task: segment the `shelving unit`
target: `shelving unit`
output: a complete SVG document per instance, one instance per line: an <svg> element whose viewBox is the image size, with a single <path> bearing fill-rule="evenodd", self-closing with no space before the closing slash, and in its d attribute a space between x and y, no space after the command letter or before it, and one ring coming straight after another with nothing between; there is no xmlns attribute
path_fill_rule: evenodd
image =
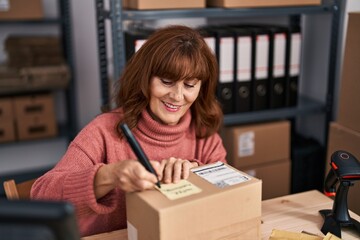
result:
<svg viewBox="0 0 360 240"><path fill-rule="evenodd" d="M0 176L5 176L9 172L17 175L33 173L42 172L44 168L46 169L54 165L59 158L65 151L69 141L73 139L77 131L77 124L75 104L75 74L72 44L72 34L71 23L70 2L67 0L57 0L57 8L59 12L58 17L54 17L37 20L0 20L0 28L3 27L14 29L14 32L21 32L21 29L37 28L47 26L57 28L62 41L62 46L65 60L70 70L70 80L66 89L45 89L47 91L54 92L58 92L64 95L61 105L65 105L65 121L58 124L59 133L57 137L49 139L40 139L21 142L13 142L0 144L0 149L2 158L10 158L14 154L25 161L22 163L11 163L14 165L8 166L13 159L2 159ZM0 96L20 95L30 93L25 91L17 92L12 91L11 93L7 93L1 92ZM32 156L37 156L37 162L30 163L27 159L28 153ZM31 93L37 93L37 91L31 91ZM46 150L51 149L50 153ZM31 178L34 175L30 174ZM42 88L41 92L45 90Z"/></svg>
<svg viewBox="0 0 360 240"><path fill-rule="evenodd" d="M329 35L325 44L321 43L322 47L329 45L329 51L322 49L330 54L323 65L327 63L327 69L322 74L321 80L313 77L308 78L309 72L302 69L300 81L306 85L303 92L299 92L298 104L294 107L283 108L232 114L225 114L223 124L227 126L285 119L291 120L294 132L315 132L315 137L323 146L324 152L327 152L328 127L333 118L335 87L338 72L341 35L346 3L340 0L323 0L321 5L315 6L282 7L262 8L237 8L232 9L220 8L189 9L179 10L145 10L147 11L123 9L121 0L95 0L98 32L98 40L102 104L107 106L109 99L109 81L107 47L107 40L106 23L110 20L111 30L112 56L113 74L111 79L118 80L126 63L124 37L125 23L132 22L140 23L153 20L185 18L202 18L229 21L233 19L253 19L265 17L288 17L288 24L303 24L306 20L315 18L319 16L325 16L329 29ZM325 97L320 97L308 89L320 85L325 91ZM305 32L312 24L308 24L303 25ZM323 175L322 169L316 169L319 176ZM314 64L322 66L321 62L310 61ZM317 123L311 122L306 120L316 118ZM309 46L304 46L304 51L309 51ZM318 159L322 164L325 159ZM105 2L109 4L105 9ZM317 128L316 123L322 126ZM310 123L310 127L305 124Z"/></svg>
<svg viewBox="0 0 360 240"><path fill-rule="evenodd" d="M317 6L313 6L266 8L243 8L235 9L213 8L196 9L174 10L149 10L143 11L122 9L122 0L110 0L109 11L104 8L104 0L95 0L97 12L98 38L101 89L102 93L102 104L107 104L109 99L108 73L107 69L108 63L107 57L105 21L110 19L111 25L112 49L114 70L113 79L118 79L126 63L124 39L124 21L143 21L161 19L192 18L222 18L226 19L246 17L283 16L300 16L314 14L332 14L330 46L329 68L327 92L327 98L325 103L317 101L305 96L300 96L298 107L234 114L224 115L224 125L230 125L271 120L286 118L293 118L309 114L322 113L326 113L326 124L332 120L334 86L336 73L338 44L337 36L339 31L342 14L344 10L340 0L326 1L321 5ZM327 139L327 132L325 137Z"/></svg>
<svg viewBox="0 0 360 240"><path fill-rule="evenodd" d="M19 20L15 21L11 20L0 20L0 27L5 26L12 26L17 29L33 27L44 26L53 26L59 28L63 45L62 45L66 62L70 69L70 81L68 86L65 91L66 99L66 108L67 120L65 124L60 127L60 135L66 137L70 140L75 136L76 132L76 113L74 104L75 100L75 86L74 75L73 53L71 41L72 37L71 24L70 9L68 0L58 0L59 18L46 18L39 20ZM57 89L47 89L53 91ZM12 92L13 95L18 93ZM6 95L3 92L2 95Z"/></svg>

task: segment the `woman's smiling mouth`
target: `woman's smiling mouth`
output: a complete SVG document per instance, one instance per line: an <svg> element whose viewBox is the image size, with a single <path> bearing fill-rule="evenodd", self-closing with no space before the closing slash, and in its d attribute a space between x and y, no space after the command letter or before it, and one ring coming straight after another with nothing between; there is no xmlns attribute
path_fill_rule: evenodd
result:
<svg viewBox="0 0 360 240"><path fill-rule="evenodd" d="M179 107L179 105L175 105L162 101L162 102L165 106L168 111L172 111L173 112L177 111L181 108L181 104Z"/></svg>

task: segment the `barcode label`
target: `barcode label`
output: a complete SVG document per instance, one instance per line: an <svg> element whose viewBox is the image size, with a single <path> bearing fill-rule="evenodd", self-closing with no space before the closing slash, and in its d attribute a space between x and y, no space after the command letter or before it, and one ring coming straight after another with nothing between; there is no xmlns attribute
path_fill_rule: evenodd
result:
<svg viewBox="0 0 360 240"><path fill-rule="evenodd" d="M0 0L0 11L9 11L10 7L9 0Z"/></svg>
<svg viewBox="0 0 360 240"><path fill-rule="evenodd" d="M212 164L193 169L191 171L216 186L220 188L222 188L233 185L245 182L251 179L249 177L233 169L221 162L217 162L217 163Z"/></svg>

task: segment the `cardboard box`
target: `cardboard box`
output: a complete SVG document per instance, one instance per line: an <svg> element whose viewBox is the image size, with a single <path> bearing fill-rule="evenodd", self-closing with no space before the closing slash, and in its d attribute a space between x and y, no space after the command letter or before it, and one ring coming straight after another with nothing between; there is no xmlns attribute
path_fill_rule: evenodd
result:
<svg viewBox="0 0 360 240"><path fill-rule="evenodd" d="M0 20L27 20L40 19L44 17L43 9L42 0L4 0L5 1L1 1L0 8Z"/></svg>
<svg viewBox="0 0 360 240"><path fill-rule="evenodd" d="M26 140L42 138L48 137L52 137L57 135L57 127L55 114L54 107L54 102L53 95L49 94L42 94L38 95L15 97L14 100L16 122L17 138L20 140Z"/></svg>
<svg viewBox="0 0 360 240"><path fill-rule="evenodd" d="M15 135L14 120L9 118L3 119L0 118L0 143L15 141Z"/></svg>
<svg viewBox="0 0 360 240"><path fill-rule="evenodd" d="M234 8L239 7L265 7L294 6L315 5L319 5L321 4L321 0L271 0L273 1L265 0L207 0L207 6L220 7Z"/></svg>
<svg viewBox="0 0 360 240"><path fill-rule="evenodd" d="M359 46L360 38L360 12L355 13L349 13L348 28L346 38L344 58L342 73L340 93L339 96L339 106L337 122L342 125L360 132L360 114L359 107L358 103L360 102L360 80L359 82L360 74L360 70L359 66L360 58L360 44Z"/></svg>
<svg viewBox="0 0 360 240"><path fill-rule="evenodd" d="M0 98L0 120L11 119L11 121L14 117L13 110L13 106L12 99L10 98Z"/></svg>
<svg viewBox="0 0 360 240"><path fill-rule="evenodd" d="M224 145L227 151L227 160L229 164L241 170L244 167L257 165L263 163L285 159L290 159L290 121L278 121L276 122L263 123L231 127L227 127L223 129L221 134L223 139Z"/></svg>
<svg viewBox="0 0 360 240"><path fill-rule="evenodd" d="M260 229L261 219L261 181L237 170L223 163L222 167L230 169L235 173L243 176L247 176L248 181L221 188L219 185L215 185L194 173L190 173L188 181L202 190L201 192L175 200L170 200L157 190L150 190L141 192L127 193L126 200L128 227L128 234L129 240L133 239L144 240L181 240L185 239L192 240L233 239L261 239ZM205 167L209 172L212 165L206 165ZM194 170L205 169L200 167Z"/></svg>
<svg viewBox="0 0 360 240"><path fill-rule="evenodd" d="M54 114L54 103L53 96L50 94L42 94L40 95L23 96L15 97L14 100L14 105L15 115L17 119L20 119L24 117L32 117L36 116L40 117L53 116Z"/></svg>
<svg viewBox="0 0 360 240"><path fill-rule="evenodd" d="M164 1L162 0L123 0L123 7L125 8L141 10L158 9L178 9L197 8L204 8L205 6L205 0L169 0Z"/></svg>
<svg viewBox="0 0 360 240"><path fill-rule="evenodd" d="M246 173L258 179L261 179L263 184L262 193L262 200L264 200L282 196L290 194L291 170L291 162L288 158L283 160L277 161L269 163L258 165L251 167L246 167L241 169Z"/></svg>
<svg viewBox="0 0 360 240"><path fill-rule="evenodd" d="M32 116L19 118L16 120L16 124L17 136L18 140L26 140L37 139L42 138L53 137L57 135L57 128L55 119L54 115L45 115L43 116Z"/></svg>
<svg viewBox="0 0 360 240"><path fill-rule="evenodd" d="M344 150L349 152L352 154L360 161L360 132L355 131L340 124L336 122L332 122L330 125L328 145L328 149L326 163L325 178L328 173L330 169L330 161L332 153L338 150ZM353 186L349 188L348 197L348 208L359 215L360 215L360 181L355 181Z"/></svg>

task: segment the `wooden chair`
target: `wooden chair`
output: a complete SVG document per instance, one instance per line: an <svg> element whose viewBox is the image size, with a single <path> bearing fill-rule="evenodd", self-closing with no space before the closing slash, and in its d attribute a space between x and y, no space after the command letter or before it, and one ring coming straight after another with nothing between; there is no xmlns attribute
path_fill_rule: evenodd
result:
<svg viewBox="0 0 360 240"><path fill-rule="evenodd" d="M11 179L12 180L8 180L3 183L4 188L7 199L16 200L23 200L30 199L30 194L31 188L36 179L32 179L24 182L18 183L15 182L15 180Z"/></svg>

